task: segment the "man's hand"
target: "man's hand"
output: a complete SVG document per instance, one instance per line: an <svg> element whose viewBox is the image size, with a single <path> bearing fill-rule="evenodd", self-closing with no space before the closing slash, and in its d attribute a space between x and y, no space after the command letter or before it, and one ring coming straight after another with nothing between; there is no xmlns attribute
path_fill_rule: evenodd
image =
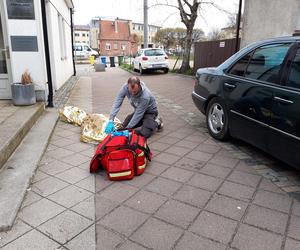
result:
<svg viewBox="0 0 300 250"><path fill-rule="evenodd" d="M106 134L110 134L111 132L115 130L114 124L112 120L109 120L109 121L106 126L105 131Z"/></svg>
<svg viewBox="0 0 300 250"><path fill-rule="evenodd" d="M124 136L129 137L129 133L128 130L125 130L121 131L113 131L112 135L115 136Z"/></svg>

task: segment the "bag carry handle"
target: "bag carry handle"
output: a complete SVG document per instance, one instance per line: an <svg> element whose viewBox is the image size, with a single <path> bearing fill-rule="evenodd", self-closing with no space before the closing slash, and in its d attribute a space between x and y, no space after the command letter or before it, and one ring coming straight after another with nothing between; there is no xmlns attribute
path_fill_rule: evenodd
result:
<svg viewBox="0 0 300 250"><path fill-rule="evenodd" d="M151 159L150 154L151 154L149 146L146 144L146 147L144 147L136 143L130 147L134 148L132 149L137 149L137 148L143 151L147 159L147 160L151 161Z"/></svg>

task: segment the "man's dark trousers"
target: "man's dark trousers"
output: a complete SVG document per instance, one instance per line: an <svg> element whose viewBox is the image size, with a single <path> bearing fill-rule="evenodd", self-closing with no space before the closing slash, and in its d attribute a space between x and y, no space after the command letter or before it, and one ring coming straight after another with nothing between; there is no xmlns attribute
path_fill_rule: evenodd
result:
<svg viewBox="0 0 300 250"><path fill-rule="evenodd" d="M155 120L158 114L159 113L145 113L143 117L133 129L136 128L141 127L140 133L146 138L149 138L155 131L157 127L157 123ZM132 118L134 114L134 112L126 117L123 123L123 128L126 128L128 124Z"/></svg>

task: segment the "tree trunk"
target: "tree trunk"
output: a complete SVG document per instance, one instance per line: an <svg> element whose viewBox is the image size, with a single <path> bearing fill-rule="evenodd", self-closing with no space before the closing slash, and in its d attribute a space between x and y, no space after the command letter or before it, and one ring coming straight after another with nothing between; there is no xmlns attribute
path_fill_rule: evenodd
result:
<svg viewBox="0 0 300 250"><path fill-rule="evenodd" d="M181 66L179 70L180 73L184 73L188 71L190 68L190 54L192 42L192 30L187 30L186 40L184 48L183 56L183 60Z"/></svg>
<svg viewBox="0 0 300 250"><path fill-rule="evenodd" d="M183 61L181 66L179 70L180 73L184 73L188 71L190 68L190 61L189 63L190 57L190 53L192 42L192 36L193 30L197 16L197 12L201 1L193 0L194 1L190 2L187 0L177 0L178 4L178 8L180 12L181 20L184 24L185 25L187 30L185 46L184 45ZM188 13L184 8L184 4L189 9Z"/></svg>

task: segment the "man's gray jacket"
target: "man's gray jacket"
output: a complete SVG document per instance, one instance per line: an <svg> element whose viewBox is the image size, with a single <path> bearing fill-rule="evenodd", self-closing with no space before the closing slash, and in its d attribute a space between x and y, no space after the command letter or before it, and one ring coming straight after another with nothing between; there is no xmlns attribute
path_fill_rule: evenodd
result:
<svg viewBox="0 0 300 250"><path fill-rule="evenodd" d="M141 91L136 95L131 95L128 89L128 85L127 83L123 85L118 94L114 102L110 116L109 120L114 120L121 107L121 106L126 95L134 109L134 114L132 118L127 126L127 128L134 128L143 117L145 113L153 114L157 114L158 113L156 100L151 92L142 81L141 83Z"/></svg>

